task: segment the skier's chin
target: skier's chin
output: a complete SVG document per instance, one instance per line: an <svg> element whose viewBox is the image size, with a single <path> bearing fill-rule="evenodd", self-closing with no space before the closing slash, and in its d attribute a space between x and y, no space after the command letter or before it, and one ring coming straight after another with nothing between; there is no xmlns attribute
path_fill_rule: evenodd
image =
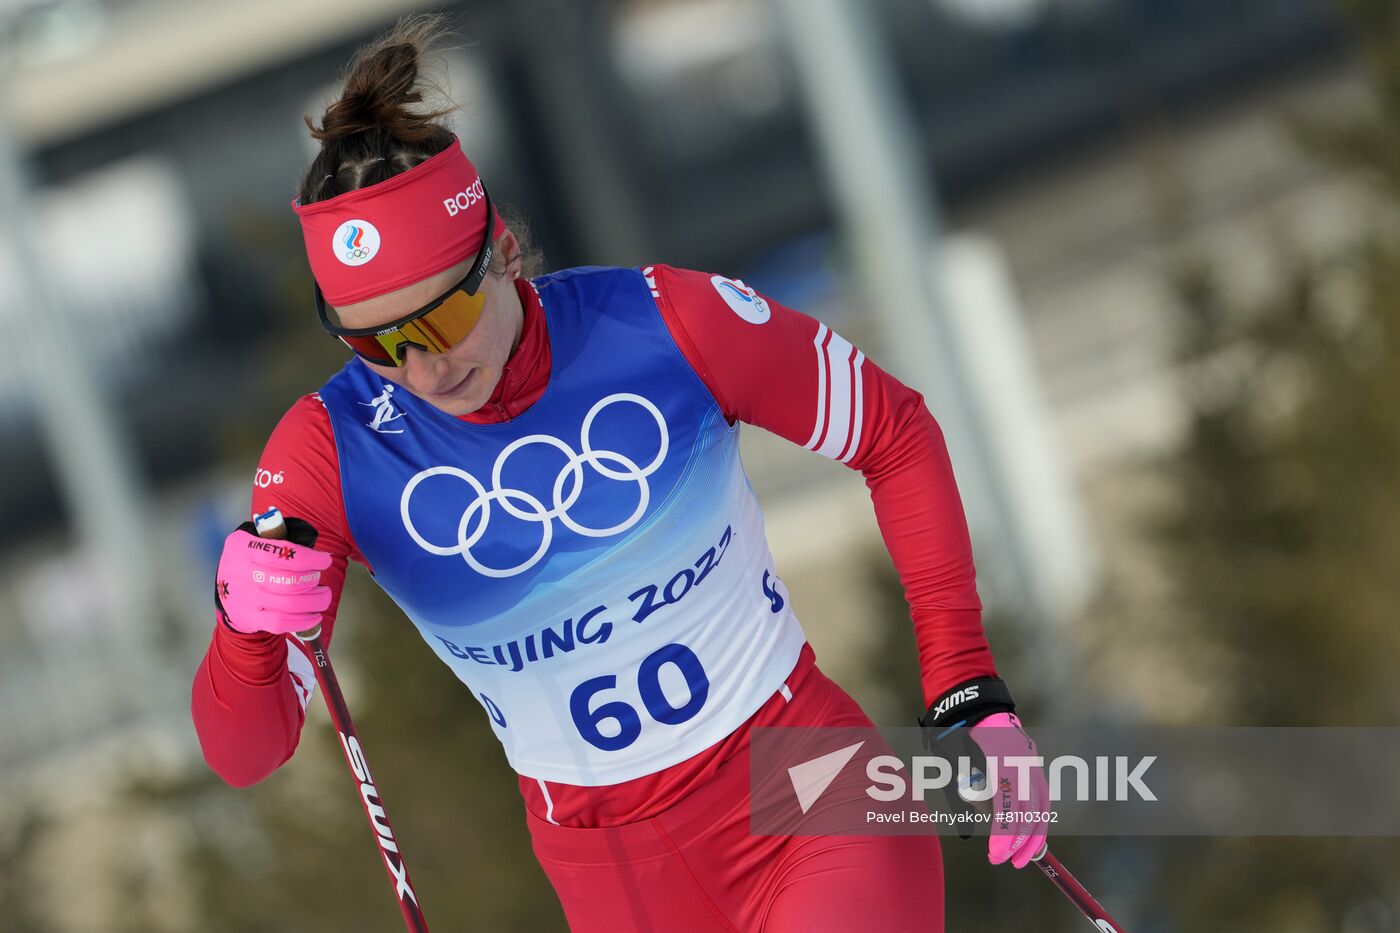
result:
<svg viewBox="0 0 1400 933"><path fill-rule="evenodd" d="M485 405L499 378L491 379L483 367L476 367L469 372L459 384L446 392L426 397L430 404L448 414L458 416L475 412Z"/></svg>

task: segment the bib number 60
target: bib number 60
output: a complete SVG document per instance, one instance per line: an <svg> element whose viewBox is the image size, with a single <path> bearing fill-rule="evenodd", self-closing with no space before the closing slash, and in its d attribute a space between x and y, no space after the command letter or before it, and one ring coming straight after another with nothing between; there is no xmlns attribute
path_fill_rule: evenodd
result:
<svg viewBox="0 0 1400 933"><path fill-rule="evenodd" d="M639 665L637 676L638 691L647 712L654 721L670 725L679 725L693 718L705 704L710 684L699 658L690 648L680 644L668 644L649 655ZM628 747L639 738L642 727L640 715L633 706L621 700L606 701L590 708L592 699L602 691L617 688L617 676L605 675L586 680L576 687L570 696L570 712L580 734L587 742L603 751L615 751ZM689 697L681 706L674 705L662 689L660 681L662 668L669 664L674 666L683 677ZM599 726L609 721L617 723L616 734L604 735Z"/></svg>

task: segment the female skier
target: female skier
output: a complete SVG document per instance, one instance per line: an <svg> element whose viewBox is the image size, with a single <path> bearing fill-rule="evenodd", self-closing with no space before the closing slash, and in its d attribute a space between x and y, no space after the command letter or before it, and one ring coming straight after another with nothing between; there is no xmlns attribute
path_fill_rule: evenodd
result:
<svg viewBox="0 0 1400 933"><path fill-rule="evenodd" d="M759 509L737 454L738 421L760 426L861 472L912 611L930 727L962 730L992 755L998 726L1019 726L984 637L967 529L941 433L921 398L824 325L730 278L663 266L571 269L531 278L521 239L496 214L488 188L440 117L420 110L419 57L439 37L432 21L410 20L355 56L341 96L310 129L321 145L294 202L314 278L319 318L354 354L319 390L296 401L274 429L258 467L284 481L254 484L253 513L275 507L316 529L316 547L270 548L243 526L228 538L217 573L218 623L193 685L193 715L207 762L228 783L243 787L265 778L293 755L316 680L295 632L321 624L330 639L348 561L364 564L483 707L518 778L536 854L575 930L942 931L942 864L936 836L776 836L749 832L749 734L762 726L870 726L859 705L819 670L775 572ZM1024 867L1044 846L1044 825L1025 823L991 837L990 860ZM1008 773L993 801L999 812L1043 808L1043 778Z"/></svg>

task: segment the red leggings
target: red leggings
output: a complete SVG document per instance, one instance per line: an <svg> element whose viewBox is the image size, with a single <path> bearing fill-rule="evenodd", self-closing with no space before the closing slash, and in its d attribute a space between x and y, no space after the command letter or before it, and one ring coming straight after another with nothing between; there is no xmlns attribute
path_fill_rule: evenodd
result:
<svg viewBox="0 0 1400 933"><path fill-rule="evenodd" d="M760 931L767 933L855 933L859 931L943 931L943 888L941 856L936 836L756 836L749 831L749 757L747 747L721 767L715 777L655 818L613 827L589 829L556 826L527 814L536 855L559 896L572 933ZM800 691L822 691L826 697L803 696L803 701L825 702L818 721L827 726L870 726L870 721L852 698L816 669L801 682Z"/></svg>

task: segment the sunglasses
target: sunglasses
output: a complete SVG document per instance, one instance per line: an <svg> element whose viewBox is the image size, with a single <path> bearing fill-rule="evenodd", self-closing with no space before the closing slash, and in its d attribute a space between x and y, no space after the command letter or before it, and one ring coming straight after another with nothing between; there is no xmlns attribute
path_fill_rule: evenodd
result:
<svg viewBox="0 0 1400 933"><path fill-rule="evenodd" d="M429 352L444 352L466 336L476 325L485 303L485 295L480 289L492 258L492 244L488 232L472 268L464 278L432 302L392 322L368 328L346 328L331 319L331 312L318 285L314 285L316 307L321 324L331 334L337 337L364 360L380 365L396 367L404 365L407 351L411 346ZM485 197L486 217L494 217L488 193Z"/></svg>

